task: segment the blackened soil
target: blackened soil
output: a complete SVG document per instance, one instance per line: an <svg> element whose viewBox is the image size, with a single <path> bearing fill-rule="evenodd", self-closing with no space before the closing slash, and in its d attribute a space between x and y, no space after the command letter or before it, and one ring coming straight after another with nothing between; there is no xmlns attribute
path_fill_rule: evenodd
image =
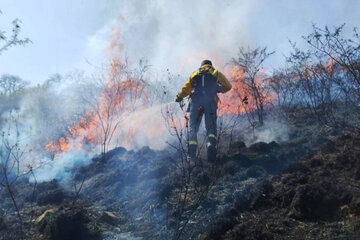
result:
<svg viewBox="0 0 360 240"><path fill-rule="evenodd" d="M225 239L229 240L242 239L324 239L360 239L360 133L354 132L329 141L319 150L302 158L299 162L289 164L280 175L268 177L261 186L238 198L235 202L232 209L225 213L209 227L208 232L204 235L204 239Z"/></svg>

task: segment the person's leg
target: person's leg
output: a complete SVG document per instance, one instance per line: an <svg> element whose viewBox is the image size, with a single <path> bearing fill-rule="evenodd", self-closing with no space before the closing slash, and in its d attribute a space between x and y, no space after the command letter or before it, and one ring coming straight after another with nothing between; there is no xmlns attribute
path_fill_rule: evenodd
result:
<svg viewBox="0 0 360 240"><path fill-rule="evenodd" d="M195 158L196 156L198 143L197 140L197 135L202 118L203 112L203 111L199 105L192 103L191 104L190 109L189 128L189 154L190 158Z"/></svg>
<svg viewBox="0 0 360 240"><path fill-rule="evenodd" d="M216 147L217 127L217 106L215 102L216 101L211 101L205 108L205 125L207 132L207 148L208 160L211 161L215 159L216 157Z"/></svg>

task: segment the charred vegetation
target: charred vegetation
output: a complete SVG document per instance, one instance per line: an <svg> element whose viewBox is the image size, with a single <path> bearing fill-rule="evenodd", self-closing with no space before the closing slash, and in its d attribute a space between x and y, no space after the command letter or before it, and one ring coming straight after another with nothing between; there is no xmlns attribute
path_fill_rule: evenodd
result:
<svg viewBox="0 0 360 240"><path fill-rule="evenodd" d="M353 38L345 39L342 34L344 26L332 29L312 27L314 32L304 37L310 49L301 50L292 42L293 51L287 58L288 67L276 71L271 76L263 69L263 62L273 55L264 48L241 48L238 57L232 60L232 75L233 91L221 99L219 110L217 145L219 151L213 162L205 160L205 137L199 146L197 163L188 158L188 118L185 105L168 104L171 89L157 89L145 80L149 65L141 60L137 69L114 57L110 65L90 81L93 85L80 98L86 107L71 109L69 116L51 112L49 97L62 76L55 76L42 86L28 87L25 82L14 76L5 75L0 78L1 102L0 126L3 130L0 139L0 239L58 240L87 239L335 239L358 239L360 235L360 148L359 115L360 111L359 36L355 29ZM159 113L165 119L166 129L157 124L157 131L169 132L171 139L163 150L155 150L147 146L131 150L120 146L121 138L131 141L138 136L130 131L123 134L125 123L137 122L136 110L143 111L161 102ZM41 103L39 113L50 116L40 123L46 127L54 125L54 132L39 133L35 141L41 143L41 154L33 154L19 128L21 113L32 112L32 108L20 111L20 100L35 97ZM27 44L29 40L18 40L19 28L18 21L14 21L14 36L9 39L0 31L0 40L6 43L0 46L0 54L11 46ZM70 155L71 165L65 155L75 149L86 151L100 150L96 156ZM61 162L65 165L52 175L46 175ZM148 124L147 114L137 126ZM177 77L168 73L169 84ZM149 97L157 94L158 102ZM153 133L153 139L161 136Z"/></svg>

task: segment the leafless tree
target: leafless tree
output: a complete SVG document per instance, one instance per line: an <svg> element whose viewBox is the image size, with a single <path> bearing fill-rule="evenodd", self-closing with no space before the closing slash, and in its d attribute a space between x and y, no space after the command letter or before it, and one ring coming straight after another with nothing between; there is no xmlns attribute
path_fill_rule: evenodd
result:
<svg viewBox="0 0 360 240"><path fill-rule="evenodd" d="M0 78L0 95L9 96L11 96L20 91L24 89L29 83L21 79L20 77L12 75L7 74L3 74Z"/></svg>
<svg viewBox="0 0 360 240"><path fill-rule="evenodd" d="M18 203L15 196L14 187L15 184L18 179L32 171L30 167L28 171L24 171L23 160L25 154L29 151L25 145L25 147L21 146L20 133L18 127L18 117L14 113L10 112L8 117L5 122L5 127L4 125L0 137L0 186L6 189L11 200L19 221L19 227L21 239L25 238L24 237L23 226L23 220Z"/></svg>
<svg viewBox="0 0 360 240"><path fill-rule="evenodd" d="M360 63L360 39L359 34L356 28L353 29L353 36L350 38L346 38L344 35L344 31L345 23L339 27L334 27L332 30L325 26L324 29L319 28L313 24L313 32L304 38L307 42L313 49L312 53L319 58L326 57L330 59L335 63L336 63L346 70L346 72L352 76L354 83L356 83L358 88L360 85Z"/></svg>
<svg viewBox="0 0 360 240"><path fill-rule="evenodd" d="M106 153L115 133L124 117L124 112L129 112L133 111L142 104L145 98L147 84L144 78L144 75L148 68L148 65L140 61L138 69L131 69L126 60L125 63L120 63L114 60L110 65L105 74L101 74L100 77L94 77L92 82L95 88L91 89L87 89L86 93L83 97L83 101L88 104L91 110L82 118L85 125L89 125L94 119L100 127L98 135L99 139L101 142L101 153L104 154Z"/></svg>
<svg viewBox="0 0 360 240"><path fill-rule="evenodd" d="M251 96L254 102L256 115L257 115L258 124L262 125L264 121L264 107L268 98L268 91L265 80L266 78L261 71L263 68L263 64L266 59L275 52L268 52L266 47L262 48L257 48L253 49L240 47L238 56L232 60L232 63L244 69L245 73L243 79L244 84L249 88Z"/></svg>
<svg viewBox="0 0 360 240"><path fill-rule="evenodd" d="M280 70L275 71L272 76L268 80L268 84L270 88L272 93L276 94L276 99L272 102L273 108L276 112L279 119L283 119L288 120L288 111L296 107L296 99L298 98L297 93L298 85L297 76L294 72L289 69L285 68Z"/></svg>
<svg viewBox="0 0 360 240"><path fill-rule="evenodd" d="M21 31L20 23L22 22L18 19L14 19L12 23L13 27L12 28L12 32L11 36L7 36L6 32L0 30L0 55L11 47L16 46L24 46L29 43L31 42L29 38L21 39L20 40L19 35ZM0 10L0 14L2 13Z"/></svg>
<svg viewBox="0 0 360 240"><path fill-rule="evenodd" d="M297 83L297 93L298 99L295 99L296 102L301 102L303 106L307 107L320 123L325 124L345 125L349 123L350 110L355 113L359 111L358 104L360 97L359 91L360 87L359 63L360 53L359 55L360 43L356 28L352 38L345 38L343 32L345 26L335 27L332 31L327 27L320 29L314 25L312 33L304 37L310 47L306 50L301 50L297 48L296 44L292 43L293 51L287 60L291 65L291 70L297 75L293 78Z"/></svg>

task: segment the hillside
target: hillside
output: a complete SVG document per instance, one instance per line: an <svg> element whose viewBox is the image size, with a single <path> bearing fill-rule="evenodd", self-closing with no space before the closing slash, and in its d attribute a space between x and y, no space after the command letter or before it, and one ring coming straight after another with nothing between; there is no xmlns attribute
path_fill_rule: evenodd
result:
<svg viewBox="0 0 360 240"><path fill-rule="evenodd" d="M156 151L146 147L136 151L128 151L123 148L117 148L109 152L103 157L94 158L91 164L71 170L71 177L64 181L54 181L39 183L33 192L33 185L25 177L16 186L16 196L19 202L24 202L21 211L23 218L26 239L305 239L357 239L360 233L359 202L360 190L358 180L360 175L359 146L360 135L359 131L347 132L333 128L310 125L306 127L300 125L291 129L290 140L283 142L258 142L247 147L242 141L233 143L228 154L218 159L217 164L204 161L202 166L193 166L187 171L189 178L184 178L183 168L179 167L179 158L171 148L160 151ZM4 210L12 208L11 201L3 189L1 196L2 217L0 227L1 235L0 239L18 239L18 223L14 211Z"/></svg>

